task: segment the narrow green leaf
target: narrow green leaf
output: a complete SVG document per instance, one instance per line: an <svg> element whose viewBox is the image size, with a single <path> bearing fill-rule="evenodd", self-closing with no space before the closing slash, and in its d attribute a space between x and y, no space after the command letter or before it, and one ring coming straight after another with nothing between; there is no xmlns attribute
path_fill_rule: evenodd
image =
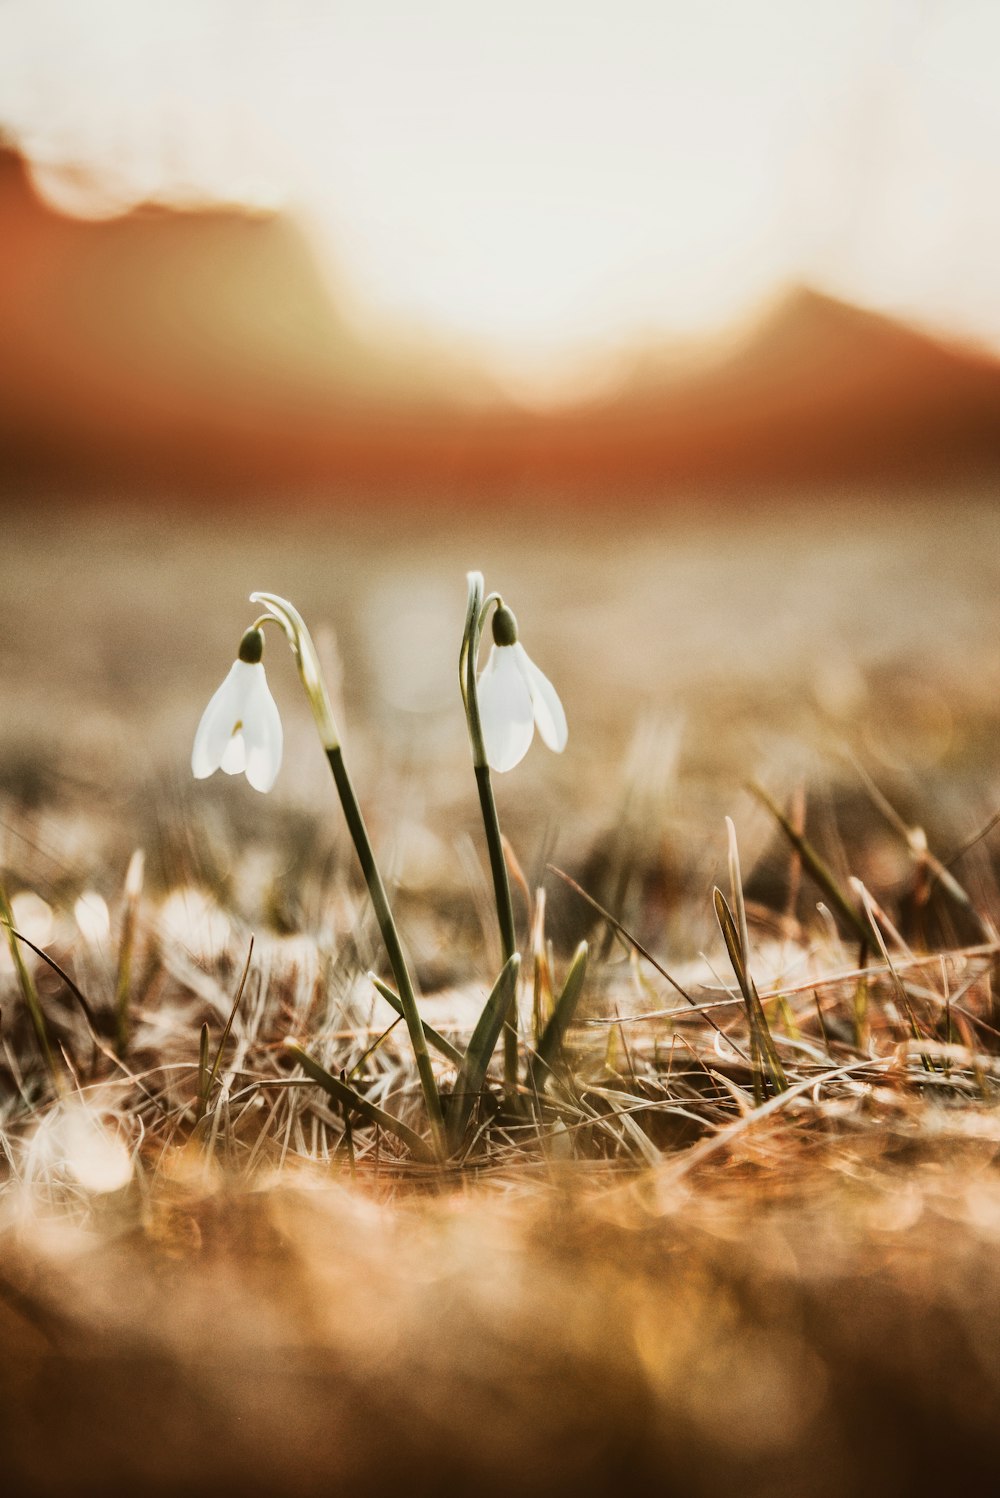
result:
<svg viewBox="0 0 1000 1498"><path fill-rule="evenodd" d="M696 1001L646 947L613 915L564 871L551 863L545 866L566 884L606 921L630 947L650 964L692 1008L699 1010L712 1028L745 1060L748 1059L735 1043L729 1039L711 1013L700 1009Z"/></svg>
<svg viewBox="0 0 1000 1498"><path fill-rule="evenodd" d="M461 1066L465 1056L458 1047L423 1021L423 1032L428 1042L451 1062L457 1066ZM379 993L394 1010L399 1015L405 1018L405 1011L401 1000L397 993L372 972L367 975Z"/></svg>
<svg viewBox="0 0 1000 1498"><path fill-rule="evenodd" d="M798 853L804 866L825 894L831 905L861 942L868 942L871 935L870 927L862 918L855 907L843 892L829 867L812 846L796 829L768 794L759 785L751 784L748 788L773 816L789 841Z"/></svg>
<svg viewBox="0 0 1000 1498"><path fill-rule="evenodd" d="M751 1040L751 1051L754 1073L755 1099L759 1089L759 1073L762 1059L775 1092L784 1092L788 1085L783 1066L777 1052L757 990L747 966L745 951L731 910L721 890L716 887L712 894L718 921L737 980L745 1001Z"/></svg>
<svg viewBox="0 0 1000 1498"><path fill-rule="evenodd" d="M544 1029L534 1057L533 1068L539 1067L551 1070L552 1065L562 1048L566 1035L575 1015L585 982L589 951L587 941L581 941L575 952L563 987L555 1003L552 1015Z"/></svg>
<svg viewBox="0 0 1000 1498"><path fill-rule="evenodd" d="M20 939L14 928L13 914L4 888L0 884L0 922L4 927L11 956L17 976L20 989L31 1019L40 1053L54 1083L58 1089L60 1082L53 1052L50 1044L44 1015L33 978L24 960L20 947Z"/></svg>
<svg viewBox="0 0 1000 1498"><path fill-rule="evenodd" d="M400 1120L366 1099L352 1087L334 1076L305 1052L297 1042L287 1038L284 1045L310 1079L341 1105L353 1108L369 1122L391 1132L406 1145L415 1159L425 1163L433 1163L436 1158L434 1150L418 1135Z"/></svg>
<svg viewBox="0 0 1000 1498"><path fill-rule="evenodd" d="M775 1044L767 1018L752 976L748 975L748 981L751 997L751 1003L764 1061L774 1090L779 1093L785 1091L788 1086L787 1078Z"/></svg>
<svg viewBox="0 0 1000 1498"><path fill-rule="evenodd" d="M750 1053L755 1105L760 1106L764 1100L763 1076L754 1015L748 993L747 977L739 938L734 919L722 891L716 886L713 891L713 900L718 921L731 963L746 1005L750 1036Z"/></svg>
<svg viewBox="0 0 1000 1498"><path fill-rule="evenodd" d="M19 931L12 927L8 928L18 942L30 949L38 959L50 968L62 981L80 1006L93 1039L95 1026L93 1009L83 992L60 964L53 959L47 952Z"/></svg>
<svg viewBox="0 0 1000 1498"><path fill-rule="evenodd" d="M520 968L520 954L514 953L506 962L484 1006L461 1063L453 1095L453 1108L449 1123L449 1142L452 1149L457 1148L463 1138L476 1097L481 1093L487 1071L513 1000Z"/></svg>
<svg viewBox="0 0 1000 1498"><path fill-rule="evenodd" d="M746 975L739 936L732 913L724 895L718 887L713 888L713 900L718 921L729 956L741 990L746 998Z"/></svg>

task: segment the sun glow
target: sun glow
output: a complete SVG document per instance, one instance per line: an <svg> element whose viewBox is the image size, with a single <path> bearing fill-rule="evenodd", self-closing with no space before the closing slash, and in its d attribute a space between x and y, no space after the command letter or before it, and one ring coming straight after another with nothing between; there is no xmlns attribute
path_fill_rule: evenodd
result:
<svg viewBox="0 0 1000 1498"><path fill-rule="evenodd" d="M710 334L788 281L809 281L842 295L1000 346L1000 305L992 269L1000 252L1000 208L993 184L1000 157L1000 98L990 75L1000 40L1000 11L983 0L935 11L890 0L774 0L570 5L569 0L515 0L492 12L447 0L414 9L395 0L348 1L323 9L268 0L248 14L231 0L180 0L166 11L151 0L12 0L0 14L0 122L32 157L37 188L62 210L99 218L142 203L284 205L308 223L335 290L354 316L426 331L470 350L511 380L580 379L588 352L634 340Z"/></svg>

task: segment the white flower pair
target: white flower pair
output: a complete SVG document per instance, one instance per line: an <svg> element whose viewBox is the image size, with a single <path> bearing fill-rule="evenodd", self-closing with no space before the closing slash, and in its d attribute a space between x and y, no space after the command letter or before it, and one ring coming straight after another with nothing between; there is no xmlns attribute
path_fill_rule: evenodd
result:
<svg viewBox="0 0 1000 1498"><path fill-rule="evenodd" d="M269 690L262 661L263 633L257 626L243 635L237 660L208 704L196 732L191 761L194 777L202 779L220 769L229 774L245 773L250 784L261 793L270 790L280 769L283 739L279 712ZM494 641L486 666L478 678L478 697L483 740L490 766L501 773L515 767L528 751L536 724L544 742L557 753L563 751L568 735L565 715L556 690L519 644L514 616L501 602L492 616Z"/></svg>

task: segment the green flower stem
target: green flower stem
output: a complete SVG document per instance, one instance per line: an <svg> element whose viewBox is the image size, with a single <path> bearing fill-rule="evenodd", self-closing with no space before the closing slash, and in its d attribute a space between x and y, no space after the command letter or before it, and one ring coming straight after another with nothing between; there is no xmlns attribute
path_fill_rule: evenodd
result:
<svg viewBox="0 0 1000 1498"><path fill-rule="evenodd" d="M505 964L517 951L512 899L499 822L482 732L476 675L484 613L494 596L484 604L483 595L484 585L481 573L471 571L468 575L469 591L466 622L460 659L460 682L466 713L478 791L491 869L503 959ZM516 987L515 983L504 1027L504 1079L509 1101L516 1097L518 1082L518 1045Z"/></svg>
<svg viewBox="0 0 1000 1498"><path fill-rule="evenodd" d="M333 776L348 826L358 856L397 987L415 1058L432 1132L435 1152L442 1158L445 1152L445 1133L440 1097L412 984L385 888L377 865L365 822L343 759L339 734L314 643L300 614L287 600L270 593L254 592L250 601L263 604L269 612L257 624L273 619L281 625L290 644Z"/></svg>
<svg viewBox="0 0 1000 1498"><path fill-rule="evenodd" d="M498 818L488 765L475 765L475 772L492 874L503 957L505 963L517 952L512 901ZM513 987L503 1032L504 1044L504 1079L509 1093L516 1092L518 1081L518 1049L516 991L516 982Z"/></svg>
<svg viewBox="0 0 1000 1498"><path fill-rule="evenodd" d="M504 963L517 951L511 893L489 767L476 765L475 772L492 872Z"/></svg>
<svg viewBox="0 0 1000 1498"><path fill-rule="evenodd" d="M395 980L416 1061L436 1146L440 1153L443 1149L444 1123L440 1098L414 991L383 881L379 872L363 816L344 762L340 746L326 751L350 834L355 846Z"/></svg>

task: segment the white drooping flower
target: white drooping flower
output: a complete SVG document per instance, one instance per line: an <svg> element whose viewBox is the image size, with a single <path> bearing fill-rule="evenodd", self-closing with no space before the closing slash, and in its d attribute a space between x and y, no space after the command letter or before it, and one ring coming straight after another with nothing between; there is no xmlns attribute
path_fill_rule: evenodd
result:
<svg viewBox="0 0 1000 1498"><path fill-rule="evenodd" d="M279 714L268 687L262 661L263 637L259 629L247 630L241 643L239 657L205 709L196 734L192 754L192 772L197 779L206 778L220 768L227 774L245 773L250 784L259 791L268 792L273 785L281 764L283 739Z"/></svg>
<svg viewBox="0 0 1000 1498"><path fill-rule="evenodd" d="M567 743L568 729L562 704L552 684L530 658L518 640L516 621L511 611L500 603L493 615L494 643L477 687L482 735L489 766L500 772L510 770L518 764L529 748L536 724L544 742L555 752L561 752Z"/></svg>

